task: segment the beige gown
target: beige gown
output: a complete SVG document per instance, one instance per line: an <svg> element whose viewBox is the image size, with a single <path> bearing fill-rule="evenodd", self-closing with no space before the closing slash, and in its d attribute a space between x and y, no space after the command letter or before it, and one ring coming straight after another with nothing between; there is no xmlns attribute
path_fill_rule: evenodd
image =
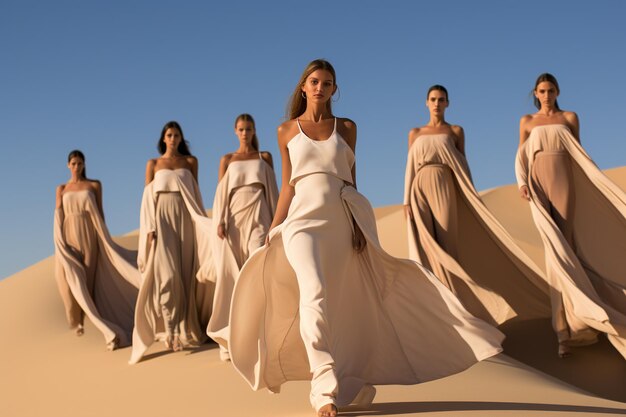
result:
<svg viewBox="0 0 626 417"><path fill-rule="evenodd" d="M130 363L137 363L155 340L162 340L169 335L179 336L184 346L196 346L206 340L205 330L209 320L214 290L215 276L210 247L212 223L205 213L197 183L188 169L161 169L155 172L153 181L145 187L141 206L138 263L142 276L142 281L137 302L133 335L133 346ZM156 244L151 244L147 235L156 231Z"/></svg>
<svg viewBox="0 0 626 417"><path fill-rule="evenodd" d="M620 353L626 358L626 194L600 171L573 136L566 126L559 123L534 127L527 140L518 152L516 160L516 173L519 186L528 185L531 197L530 209L544 244L547 275L552 288L553 325L560 343L578 345L595 343L598 332L604 333Z"/></svg>
<svg viewBox="0 0 626 417"><path fill-rule="evenodd" d="M133 322L134 309L140 281L140 275L134 263L135 253L119 246L112 239L97 207L95 197L90 190L66 191L62 197L62 207L55 210L54 234L56 271L56 278L59 290L64 303L68 322L72 328L82 324L85 314L103 334L106 343L112 343L117 339L119 346L126 346L130 344Z"/></svg>
<svg viewBox="0 0 626 417"><path fill-rule="evenodd" d="M235 286L232 300L230 326L230 353L234 366L255 390L266 387L277 393L282 383L291 380L311 380L310 402L316 410L329 402L342 406L352 402L365 384L416 384L462 371L475 363L498 353L503 336L497 329L470 315L451 292L428 271L413 261L394 258L382 250L378 241L374 213L369 203L352 185L351 168L354 162L353 152L336 130L327 141L313 141L301 131L288 144L292 167L291 184L295 185L295 194L284 222L270 232L270 244L255 252L244 265ZM367 241L365 251L358 255L352 248L353 220L361 228Z"/></svg>
<svg viewBox="0 0 626 417"><path fill-rule="evenodd" d="M484 205L473 185L466 159L457 149L454 137L446 133L420 135L409 149L406 169L404 203L410 206L414 218L408 222L409 256L429 269L454 293L471 313L494 324L500 324L512 318L527 319L550 316L549 287L541 271L535 264L514 242L509 234Z"/></svg>
<svg viewBox="0 0 626 417"><path fill-rule="evenodd" d="M225 224L226 238L222 240L218 237L213 239L213 256L216 272L216 284L212 315L206 333L213 339L219 342L223 356L228 350L228 322L233 288L240 269L252 252L263 245L275 212L278 195L275 175L271 166L264 161L259 153L259 159L236 161L231 162L217 187L213 207L213 226L217 235L217 228L220 223Z"/></svg>

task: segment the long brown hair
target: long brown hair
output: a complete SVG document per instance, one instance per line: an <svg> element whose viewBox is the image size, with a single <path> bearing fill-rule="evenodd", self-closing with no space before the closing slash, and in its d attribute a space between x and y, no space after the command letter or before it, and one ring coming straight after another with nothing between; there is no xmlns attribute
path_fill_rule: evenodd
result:
<svg viewBox="0 0 626 417"><path fill-rule="evenodd" d="M80 158L83 162L83 169L81 173L81 177L84 179L87 179L86 174L85 157L83 153L79 150L75 149L70 152L67 159L68 160L68 164L71 162L72 158L76 158L74 157Z"/></svg>
<svg viewBox="0 0 626 417"><path fill-rule="evenodd" d="M316 59L308 64L301 76L288 103L286 116L289 120L294 119L303 114L306 109L306 100L302 95L302 87L305 83L307 78L314 72L318 70L326 70L333 76L333 84L337 86L336 74L334 68L328 61L321 59ZM328 100L327 107L328 112L332 114L331 100Z"/></svg>
<svg viewBox="0 0 626 417"><path fill-rule="evenodd" d="M536 91L538 85L542 82L548 82L554 85L558 93L560 93L560 90L558 82L555 76L549 73L542 73L537 79L532 94ZM533 95L533 101L536 108L540 110L541 108L541 104L539 100ZM556 99L555 100L555 107L557 110L561 110Z"/></svg>
<svg viewBox="0 0 626 417"><path fill-rule="evenodd" d="M257 151L259 151L259 143L258 138L256 134L256 127L255 122L252 116L249 114L243 113L245 114L241 114L236 118L234 127L237 128L237 123L240 121L248 122L252 123L255 132L252 138L251 142L251 146Z"/></svg>

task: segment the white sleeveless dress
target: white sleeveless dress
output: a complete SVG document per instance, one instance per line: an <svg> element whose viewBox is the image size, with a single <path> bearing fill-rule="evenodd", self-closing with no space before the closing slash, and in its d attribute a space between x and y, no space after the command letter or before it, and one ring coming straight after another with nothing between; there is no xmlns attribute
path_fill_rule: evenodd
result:
<svg viewBox="0 0 626 417"><path fill-rule="evenodd" d="M315 142L301 131L288 144L292 167L291 184L295 185L295 194L284 222L270 232L270 245L254 253L242 269L234 290L231 312L231 357L233 364L254 389L266 387L275 392L287 380L312 379L311 402L315 410L330 402L340 406L351 403L365 384L414 384L453 374L499 352L502 335L497 329L470 315L451 292L429 272L413 261L394 258L383 251L379 245L373 211L367 200L351 186L354 153L338 133L336 127L328 140ZM352 248L353 218L364 233L368 245L360 255Z"/></svg>

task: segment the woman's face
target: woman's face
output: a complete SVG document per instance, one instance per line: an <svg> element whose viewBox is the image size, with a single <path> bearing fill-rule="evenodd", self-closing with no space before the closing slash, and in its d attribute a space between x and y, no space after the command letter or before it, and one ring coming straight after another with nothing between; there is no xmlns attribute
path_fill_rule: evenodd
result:
<svg viewBox="0 0 626 417"><path fill-rule="evenodd" d="M319 69L310 74L306 79L304 84L301 88L302 91L306 96L307 101L313 103L325 103L330 99L336 90L336 86L332 75L328 70Z"/></svg>
<svg viewBox="0 0 626 417"><path fill-rule="evenodd" d="M542 108L553 108L559 93L555 85L548 81L544 81L539 83L535 89L534 94L539 101Z"/></svg>
<svg viewBox="0 0 626 417"><path fill-rule="evenodd" d="M236 124L235 128L235 132L240 142L245 142L246 144L250 144L255 133L255 129L253 123L249 121L239 120Z"/></svg>
<svg viewBox="0 0 626 417"><path fill-rule="evenodd" d="M76 157L72 157L68 163L68 167L72 175L77 177L81 177L84 169L84 162L82 158L75 156Z"/></svg>
<svg viewBox="0 0 626 417"><path fill-rule="evenodd" d="M438 90L434 90L429 93L427 98L426 105L432 115L443 115L445 112L445 110L448 106L448 102L447 97L445 92Z"/></svg>
<svg viewBox="0 0 626 417"><path fill-rule="evenodd" d="M181 141L181 135L179 130L173 127L167 129L164 135L164 142L167 148L171 150L176 151Z"/></svg>

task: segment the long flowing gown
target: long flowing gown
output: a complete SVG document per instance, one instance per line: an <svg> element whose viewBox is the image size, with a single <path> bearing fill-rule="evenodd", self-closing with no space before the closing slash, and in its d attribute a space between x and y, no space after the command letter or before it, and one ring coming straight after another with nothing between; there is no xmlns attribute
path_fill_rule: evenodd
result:
<svg viewBox="0 0 626 417"><path fill-rule="evenodd" d="M275 174L270 165L262 159L259 153L259 158L230 162L225 174L218 184L215 195L213 207L213 226L217 235L217 228L220 223L224 224L226 235L225 239L213 238L213 256L216 272L216 284L212 315L206 333L219 343L223 356L228 350L228 324L232 293L239 271L252 252L263 245L275 212L278 195Z"/></svg>
<svg viewBox="0 0 626 417"><path fill-rule="evenodd" d="M473 185L466 159L457 149L454 137L447 133L420 135L409 149L406 168L404 204L410 206L414 218L408 222L409 257L429 269L453 292L473 315L495 324L500 324L512 318L529 319L550 316L549 286L541 271L513 240L509 234L484 205Z"/></svg>
<svg viewBox="0 0 626 417"><path fill-rule="evenodd" d="M598 332L604 333L620 353L626 358L626 194L599 170L564 124L551 124L534 127L525 143L519 148L516 160L516 173L519 186L528 185L531 198L530 205L532 216L541 236L544 246L547 276L551 285L552 315L553 325L560 343L571 345L584 345L596 342Z"/></svg>
<svg viewBox="0 0 626 417"><path fill-rule="evenodd" d="M281 384L290 380L311 380L311 402L315 410L330 402L341 406L351 403L366 384L413 384L443 377L464 370L475 363L498 353L503 336L498 330L468 313L449 290L428 271L413 261L394 258L382 250L378 241L374 213L369 203L351 184L354 153L337 132L336 127L328 141L313 141L301 131L288 144L292 167L291 184L295 185L295 194L284 222L270 232L270 244L255 252L243 267L233 293L230 324L230 353L234 366L255 390L265 388L278 393ZM367 241L366 249L359 255L352 248L353 220L362 231Z"/></svg>
<svg viewBox="0 0 626 417"><path fill-rule="evenodd" d="M107 344L117 341L119 347L130 345L133 323L134 309L140 282L140 275L133 261L136 257L136 253L121 247L113 241L98 209L94 194L89 189L80 191L66 191L62 197L62 207L55 209L54 233L55 253L55 276L65 308L68 321L72 328L82 324L85 314L102 333Z"/></svg>
<svg viewBox="0 0 626 417"><path fill-rule="evenodd" d="M153 181L145 187L141 206L138 263L142 276L142 281L137 302L133 335L133 346L130 363L137 363L155 340L162 340L169 335L178 336L185 346L196 346L206 340L205 330L209 321L215 284L215 273L210 246L212 227L211 219L206 217L197 183L189 169L160 169L155 172ZM151 243L148 236L152 232L156 232L156 244Z"/></svg>

